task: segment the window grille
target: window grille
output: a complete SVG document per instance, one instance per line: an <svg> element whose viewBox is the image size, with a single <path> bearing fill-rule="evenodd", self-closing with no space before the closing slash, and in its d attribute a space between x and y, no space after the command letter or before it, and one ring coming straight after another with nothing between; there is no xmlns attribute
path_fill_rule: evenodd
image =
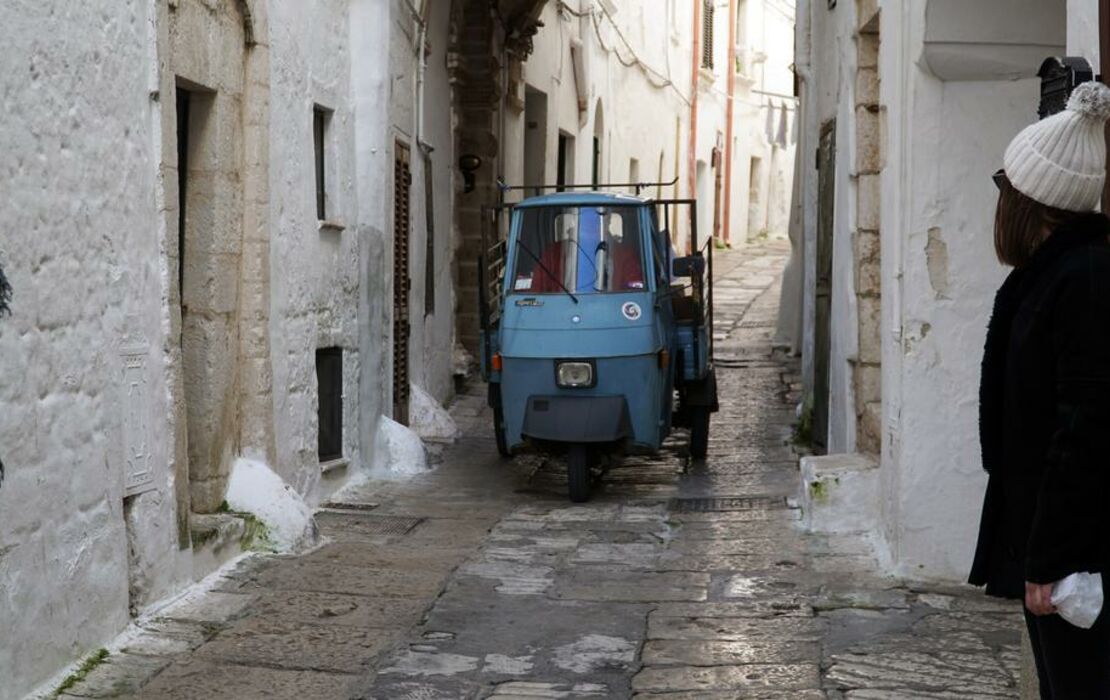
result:
<svg viewBox="0 0 1110 700"><path fill-rule="evenodd" d="M342 349L337 347L316 349L316 371L318 383L318 454L320 463L342 458L342 415L343 411L342 388Z"/></svg>

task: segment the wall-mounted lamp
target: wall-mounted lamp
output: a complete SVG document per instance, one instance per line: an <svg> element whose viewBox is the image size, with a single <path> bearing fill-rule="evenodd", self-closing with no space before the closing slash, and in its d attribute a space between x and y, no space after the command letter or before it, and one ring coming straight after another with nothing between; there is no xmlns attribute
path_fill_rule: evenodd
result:
<svg viewBox="0 0 1110 700"><path fill-rule="evenodd" d="M482 161L480 157L472 154L464 154L459 157L458 166L464 177L464 193L472 192L475 188L475 173L482 166Z"/></svg>

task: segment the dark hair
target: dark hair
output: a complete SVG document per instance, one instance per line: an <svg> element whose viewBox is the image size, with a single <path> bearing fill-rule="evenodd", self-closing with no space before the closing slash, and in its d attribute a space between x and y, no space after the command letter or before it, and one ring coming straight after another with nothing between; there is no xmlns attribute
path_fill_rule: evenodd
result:
<svg viewBox="0 0 1110 700"><path fill-rule="evenodd" d="M1004 264L1021 267L1027 264L1040 244L1044 239L1046 234L1084 214L1060 209L1042 204L1023 194L1014 187L1005 176L1001 180L994 229L994 240L997 257Z"/></svg>

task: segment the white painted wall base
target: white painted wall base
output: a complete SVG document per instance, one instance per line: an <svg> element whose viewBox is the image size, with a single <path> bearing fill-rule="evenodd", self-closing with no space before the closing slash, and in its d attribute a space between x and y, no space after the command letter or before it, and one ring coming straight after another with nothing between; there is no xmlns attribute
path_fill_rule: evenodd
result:
<svg viewBox="0 0 1110 700"><path fill-rule="evenodd" d="M803 483L802 504L802 522L807 531L829 533L849 533L872 532L878 528L879 500L879 475L877 463L870 457L858 454L839 454L837 455L805 457L800 461Z"/></svg>

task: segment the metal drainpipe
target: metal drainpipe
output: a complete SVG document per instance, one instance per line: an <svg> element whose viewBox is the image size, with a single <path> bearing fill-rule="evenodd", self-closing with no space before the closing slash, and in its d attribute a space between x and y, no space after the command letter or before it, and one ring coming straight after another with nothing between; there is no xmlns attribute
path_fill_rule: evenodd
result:
<svg viewBox="0 0 1110 700"><path fill-rule="evenodd" d="M732 177L733 154L732 150L733 144L734 98L735 89L736 57L735 34L738 9L737 0L730 0L729 5L728 60L726 122L726 140L724 152L725 162L725 181L723 235L723 239L726 245L730 244Z"/></svg>
<svg viewBox="0 0 1110 700"><path fill-rule="evenodd" d="M700 73L701 33L701 5L704 0L693 0L693 29L692 72L690 106L690 122L688 142L688 190L690 199L696 199L697 127L698 105L698 93ZM694 253L694 242L691 236L687 243L687 253Z"/></svg>

